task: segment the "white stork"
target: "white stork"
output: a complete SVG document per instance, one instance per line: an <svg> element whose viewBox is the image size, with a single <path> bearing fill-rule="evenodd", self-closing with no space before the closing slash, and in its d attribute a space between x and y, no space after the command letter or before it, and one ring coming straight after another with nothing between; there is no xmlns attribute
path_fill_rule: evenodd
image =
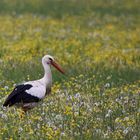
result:
<svg viewBox="0 0 140 140"><path fill-rule="evenodd" d="M19 85L18 84L7 98L4 103L3 106L10 106L8 107L15 105L22 108L25 112L30 109L31 109L36 106L38 102L42 100L45 96L51 92L52 80L52 76L50 66L52 65L58 70L62 73L64 74L64 72L60 66L56 63L53 57L49 55L45 55L42 59L42 64L44 68L45 73L43 78L40 79L35 81L29 81Z"/></svg>

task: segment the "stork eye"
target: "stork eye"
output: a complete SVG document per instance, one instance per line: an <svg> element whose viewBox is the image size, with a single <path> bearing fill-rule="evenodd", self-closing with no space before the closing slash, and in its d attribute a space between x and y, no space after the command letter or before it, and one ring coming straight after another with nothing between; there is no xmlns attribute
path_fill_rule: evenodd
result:
<svg viewBox="0 0 140 140"><path fill-rule="evenodd" d="M52 58L49 58L50 61L53 61Z"/></svg>

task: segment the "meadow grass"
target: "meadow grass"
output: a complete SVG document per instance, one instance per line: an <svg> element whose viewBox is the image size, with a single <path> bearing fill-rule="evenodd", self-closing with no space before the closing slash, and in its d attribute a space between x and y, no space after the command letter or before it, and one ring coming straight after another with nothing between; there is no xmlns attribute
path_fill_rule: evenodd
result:
<svg viewBox="0 0 140 140"><path fill-rule="evenodd" d="M115 0L111 1L107 0L43 0L15 0L4 0L0 2L0 92L0 139L15 140L31 140L33 139L64 140L139 140L140 138L140 37L140 15L139 2L136 0L131 1L125 0L121 1ZM24 81L37 79L43 77L43 71L41 59L44 54L49 54L55 57L65 70L66 74L65 77L52 68L53 80L52 94L44 99L38 106L21 118L22 111L14 107L5 109L2 105L7 96L12 90L15 84L24 82Z"/></svg>

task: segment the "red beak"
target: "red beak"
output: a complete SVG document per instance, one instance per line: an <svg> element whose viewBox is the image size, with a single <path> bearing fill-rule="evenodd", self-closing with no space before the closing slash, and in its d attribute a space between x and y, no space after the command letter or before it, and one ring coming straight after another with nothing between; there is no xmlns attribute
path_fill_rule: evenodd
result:
<svg viewBox="0 0 140 140"><path fill-rule="evenodd" d="M54 61L52 61L51 64L59 71L63 74L65 74L64 70Z"/></svg>

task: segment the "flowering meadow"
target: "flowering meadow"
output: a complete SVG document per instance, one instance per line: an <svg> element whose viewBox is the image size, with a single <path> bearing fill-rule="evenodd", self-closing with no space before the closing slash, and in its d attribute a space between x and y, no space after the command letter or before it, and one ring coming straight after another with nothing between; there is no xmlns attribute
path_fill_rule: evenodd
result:
<svg viewBox="0 0 140 140"><path fill-rule="evenodd" d="M0 3L0 139L3 140L140 140L140 7L139 0L125 0L121 1L117 0L53 0L2 0ZM14 86L25 81L42 78L44 70L42 69L41 59L45 54L49 54L55 57L66 73L64 76L52 67L53 81L52 93L39 103L38 106L24 115L21 109L14 107L6 108L2 106L9 93L13 90Z"/></svg>

